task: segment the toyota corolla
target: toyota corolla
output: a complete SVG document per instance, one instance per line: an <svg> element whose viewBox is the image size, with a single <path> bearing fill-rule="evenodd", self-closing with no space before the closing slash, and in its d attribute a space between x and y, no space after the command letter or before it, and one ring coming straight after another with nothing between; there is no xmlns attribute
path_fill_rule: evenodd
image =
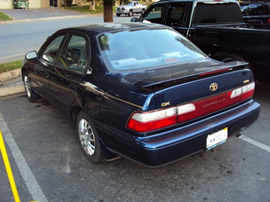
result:
<svg viewBox="0 0 270 202"><path fill-rule="evenodd" d="M50 36L38 52L33 51L26 54L24 64L22 68L22 76L27 96L30 101L36 101L43 98L61 110L77 124L78 136L83 152L91 162L97 163L105 159L109 160L118 156L122 156L147 166L152 167L164 165L200 151L209 150L227 141L229 137L236 135L249 126L257 119L260 111L260 105L252 99L254 93L255 85L252 73L247 67L247 63L237 62L223 63L210 58L184 37L172 29L161 25L134 23L124 24L99 24L63 29Z"/></svg>

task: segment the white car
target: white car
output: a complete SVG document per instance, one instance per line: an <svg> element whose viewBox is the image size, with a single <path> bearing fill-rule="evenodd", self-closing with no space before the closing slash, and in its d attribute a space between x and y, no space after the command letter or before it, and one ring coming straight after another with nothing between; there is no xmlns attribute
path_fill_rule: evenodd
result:
<svg viewBox="0 0 270 202"><path fill-rule="evenodd" d="M121 5L116 8L116 14L118 17L122 14L128 15L131 16L135 13L139 13L143 14L144 13L146 9L146 5L141 4L137 1L131 1L129 4L125 5Z"/></svg>

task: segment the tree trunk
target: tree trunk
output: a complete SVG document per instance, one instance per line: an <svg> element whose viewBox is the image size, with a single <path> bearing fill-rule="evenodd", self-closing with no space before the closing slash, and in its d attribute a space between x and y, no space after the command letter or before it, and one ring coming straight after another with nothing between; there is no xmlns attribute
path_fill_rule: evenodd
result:
<svg viewBox="0 0 270 202"><path fill-rule="evenodd" d="M95 5L96 5L96 1L95 0L91 0L93 1L90 1L90 10L96 10Z"/></svg>
<svg viewBox="0 0 270 202"><path fill-rule="evenodd" d="M62 7L62 3L61 0L58 0L57 3L57 7Z"/></svg>
<svg viewBox="0 0 270 202"><path fill-rule="evenodd" d="M113 10L112 12L113 4L113 0L104 0L104 22L113 22Z"/></svg>

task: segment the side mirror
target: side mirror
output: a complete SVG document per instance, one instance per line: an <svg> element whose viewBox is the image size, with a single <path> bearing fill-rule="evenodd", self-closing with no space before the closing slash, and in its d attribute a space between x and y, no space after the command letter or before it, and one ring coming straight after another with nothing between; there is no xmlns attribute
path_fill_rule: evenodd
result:
<svg viewBox="0 0 270 202"><path fill-rule="evenodd" d="M32 51L27 53L26 52L25 59L29 60L34 59L35 59L39 56L38 55L36 51Z"/></svg>
<svg viewBox="0 0 270 202"><path fill-rule="evenodd" d="M131 18L130 22L138 22L139 20L139 18L138 17L134 17L132 18Z"/></svg>

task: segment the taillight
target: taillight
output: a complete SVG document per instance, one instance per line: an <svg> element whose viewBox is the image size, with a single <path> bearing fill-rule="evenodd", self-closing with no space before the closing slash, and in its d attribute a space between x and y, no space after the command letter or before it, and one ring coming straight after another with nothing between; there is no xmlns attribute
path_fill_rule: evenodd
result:
<svg viewBox="0 0 270 202"><path fill-rule="evenodd" d="M254 81L253 83L251 83L240 88L233 90L230 97L233 98L239 97L240 101L243 101L252 97L254 93L255 85Z"/></svg>
<svg viewBox="0 0 270 202"><path fill-rule="evenodd" d="M255 84L254 82L239 88L223 93L196 101L193 102L164 109L146 112L137 112L133 113L128 122L127 126L128 128L138 132L149 132L170 126L197 118L222 109L239 102L243 101L252 97L254 93Z"/></svg>
<svg viewBox="0 0 270 202"><path fill-rule="evenodd" d="M268 24L270 24L270 17L268 20Z"/></svg>
<svg viewBox="0 0 270 202"><path fill-rule="evenodd" d="M132 115L128 123L128 128L132 129L139 132L147 132L162 128L173 125L177 123L176 116L177 115L176 111L176 107L173 107L169 108L156 111L146 112L137 112Z"/></svg>

